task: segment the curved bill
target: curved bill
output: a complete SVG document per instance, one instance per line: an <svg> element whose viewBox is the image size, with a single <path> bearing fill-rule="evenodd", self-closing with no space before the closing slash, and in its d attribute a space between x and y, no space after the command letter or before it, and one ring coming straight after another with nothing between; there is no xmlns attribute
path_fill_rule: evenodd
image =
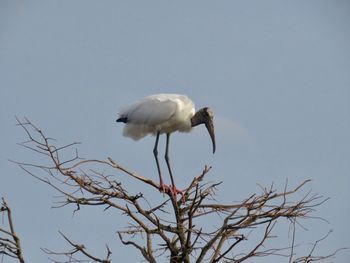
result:
<svg viewBox="0 0 350 263"><path fill-rule="evenodd" d="M209 134L212 141L213 149L213 153L215 153L216 148L215 135L213 121L213 119L211 118L209 119L205 122L205 125L207 129Z"/></svg>

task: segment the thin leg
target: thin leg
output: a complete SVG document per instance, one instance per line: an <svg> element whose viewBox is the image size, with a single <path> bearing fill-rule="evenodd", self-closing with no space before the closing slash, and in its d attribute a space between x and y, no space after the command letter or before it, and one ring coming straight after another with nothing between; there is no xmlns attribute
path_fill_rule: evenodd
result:
<svg viewBox="0 0 350 263"><path fill-rule="evenodd" d="M170 161L168 153L169 143L170 134L168 132L166 135L166 145L165 158L168 169L170 175L171 181L173 186L175 186L175 184L172 173L169 160Z"/></svg>
<svg viewBox="0 0 350 263"><path fill-rule="evenodd" d="M167 133L166 136L166 145L165 158L168 169L170 176L172 184L171 190L174 197L175 197L175 199L177 194L181 194L183 202L185 199L184 195L182 191L176 188L174 180L171 169L169 156L168 152L169 146L170 133Z"/></svg>
<svg viewBox="0 0 350 263"><path fill-rule="evenodd" d="M158 173L159 176L160 186L159 185L160 189L158 189L162 192L166 192L166 186L163 181L161 174L160 165L159 166L158 156L158 152L157 147L158 149L158 144L160 132L157 132L156 139L153 151L154 156L156 161Z"/></svg>

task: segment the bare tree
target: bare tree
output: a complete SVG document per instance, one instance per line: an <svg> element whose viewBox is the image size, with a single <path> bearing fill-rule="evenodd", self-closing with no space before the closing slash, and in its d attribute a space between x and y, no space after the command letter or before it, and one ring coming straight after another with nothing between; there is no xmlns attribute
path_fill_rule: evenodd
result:
<svg viewBox="0 0 350 263"><path fill-rule="evenodd" d="M289 188L287 183L282 191L277 191L274 186L262 187L260 193L253 194L241 202L224 204L217 202L215 198L219 183L209 183L204 181L211 168L206 166L200 174L194 177L184 191L184 199L177 200L170 192L166 192L164 201L152 200L143 193L125 187L120 176L130 177L153 190L159 191L159 185L151 179L144 177L125 168L109 157L105 160L85 159L80 157L76 148L78 142L61 146L57 145L29 120L24 117L24 121L17 119L18 125L23 128L28 139L19 145L47 158L39 164L16 162L27 173L51 187L60 194L61 198L55 207L75 205L75 213L84 206L101 206L105 209L116 209L129 218L129 225L123 229L118 229L117 234L122 244L131 246L141 254L146 261L154 263L167 257L170 263L185 262L242 262L256 257L277 256L284 257L286 262L308 262L319 261L335 255L315 256L314 251L320 240L315 243L307 256L297 256L294 239L295 224L310 217L315 208L327 200L320 195L307 192L297 201L293 201L295 193L302 191L308 180L293 188ZM105 257L98 257L91 254L83 244L77 244L65 235L60 233L71 247L70 251L59 252L44 248L44 252L56 258L53 262L112 262L111 257L112 252L107 245ZM267 241L277 235L273 233L276 224L288 220L293 230L293 237L287 247L269 248ZM204 222L216 222L214 227ZM243 242L249 245L242 246ZM16 236L13 232L12 237Z"/></svg>

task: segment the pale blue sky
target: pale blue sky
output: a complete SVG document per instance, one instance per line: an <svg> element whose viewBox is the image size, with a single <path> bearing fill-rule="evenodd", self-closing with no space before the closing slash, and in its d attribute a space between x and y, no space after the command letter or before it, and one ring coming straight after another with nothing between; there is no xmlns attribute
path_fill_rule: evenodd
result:
<svg viewBox="0 0 350 263"><path fill-rule="evenodd" d="M340 247L350 246L350 230L348 220L350 213L350 139L350 1L315 1L112 1L32 1L2 0L0 6L0 103L1 140L0 163L1 170L0 195L5 197L14 210L15 220L28 262L47 262L47 257L38 248L62 249L65 244L56 232L61 230L79 243L83 242L94 251L102 250L107 242L113 250L113 258L136 263L142 258L121 245L114 233L126 223L120 214L102 213L101 209L84 209L72 218L72 208L50 209L56 193L27 175L7 159L34 161L36 156L15 145L23 139L23 133L15 124L14 116L27 116L48 134L64 143L83 141L80 151L82 155L94 158L105 158L110 156L131 169L156 179L157 175L152 153L154 138L149 137L137 143L121 136L122 126L115 123L117 110L130 102L149 94L164 92L183 93L191 97L198 107L211 106L216 114L217 153L211 155L211 144L204 128L199 128L188 134L177 134L172 137L171 157L178 187L186 185L207 164L213 165L210 180L224 181L219 199L229 201L240 200L259 190L258 183L268 187L272 182L282 188L287 178L293 187L305 179L313 179L308 188L331 199L314 214L328 220L329 224L318 220L306 221L307 231L298 229L297 242L303 246L321 237L331 229L333 233L321 246L321 253L326 253ZM347 262L349 251L338 255L334 262ZM288 226L280 234L287 237ZM130 185L138 191L139 184L135 183ZM162 137L160 147L165 145Z"/></svg>

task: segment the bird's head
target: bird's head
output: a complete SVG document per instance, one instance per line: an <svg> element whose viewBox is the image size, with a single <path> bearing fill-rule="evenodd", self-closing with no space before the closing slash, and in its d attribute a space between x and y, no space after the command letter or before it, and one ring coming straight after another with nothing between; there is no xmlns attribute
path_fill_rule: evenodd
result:
<svg viewBox="0 0 350 263"><path fill-rule="evenodd" d="M214 153L216 148L215 137L213 119L214 115L212 109L208 107L204 107L196 112L194 116L191 119L191 123L192 127L194 127L200 124L205 124L206 127L211 138L213 147L213 153Z"/></svg>

